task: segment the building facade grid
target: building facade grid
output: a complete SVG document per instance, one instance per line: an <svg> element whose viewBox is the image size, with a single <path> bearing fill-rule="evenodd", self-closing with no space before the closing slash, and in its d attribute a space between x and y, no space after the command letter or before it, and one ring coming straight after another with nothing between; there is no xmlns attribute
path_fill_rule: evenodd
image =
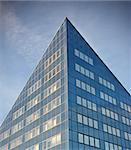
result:
<svg viewBox="0 0 131 150"><path fill-rule="evenodd" d="M0 150L99 150L131 150L131 100L130 95L107 67L71 23L67 18L66 18L54 37L39 63L26 84L0 128Z"/></svg>

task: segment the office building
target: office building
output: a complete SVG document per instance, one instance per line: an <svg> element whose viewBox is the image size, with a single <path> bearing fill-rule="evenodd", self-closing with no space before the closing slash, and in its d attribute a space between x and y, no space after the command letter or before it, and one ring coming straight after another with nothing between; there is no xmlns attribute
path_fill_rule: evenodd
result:
<svg viewBox="0 0 131 150"><path fill-rule="evenodd" d="M0 128L0 150L131 150L131 99L130 95L122 85L108 68L75 28L67 18L66 18L54 37L39 63L32 74L16 101Z"/></svg>

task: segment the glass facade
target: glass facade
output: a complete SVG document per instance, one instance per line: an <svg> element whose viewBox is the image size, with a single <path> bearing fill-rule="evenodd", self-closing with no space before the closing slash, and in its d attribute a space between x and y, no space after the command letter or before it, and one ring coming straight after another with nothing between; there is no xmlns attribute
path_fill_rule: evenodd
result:
<svg viewBox="0 0 131 150"><path fill-rule="evenodd" d="M131 113L130 109L131 105L131 99L130 95L112 73L106 66L99 57L92 49L71 23L68 20L67 31L67 37L68 71L68 100L69 122L69 149L72 150L99 150L97 149L104 150L131 150L131 142L130 138L131 130L131 123L130 125L131 117Z"/></svg>
<svg viewBox="0 0 131 150"><path fill-rule="evenodd" d="M67 18L58 30L56 34L33 73L26 84L9 113L0 127L0 150L99 150L131 150L131 100L130 95L97 55L70 22Z"/></svg>

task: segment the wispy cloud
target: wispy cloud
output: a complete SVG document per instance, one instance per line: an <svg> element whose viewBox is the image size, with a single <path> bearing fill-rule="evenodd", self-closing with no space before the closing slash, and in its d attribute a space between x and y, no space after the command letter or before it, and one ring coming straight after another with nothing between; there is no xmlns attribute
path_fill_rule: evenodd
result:
<svg viewBox="0 0 131 150"><path fill-rule="evenodd" d="M6 9L4 8L2 16L3 18L3 25L5 32L5 34L6 42L7 40L10 45L8 45L16 50L15 52L22 56L26 61L32 63L38 59L38 57L40 57L45 48L45 46L48 41L46 41L42 35L42 34L37 33L33 28L30 28L23 23L20 17L17 17L17 15L13 7L9 7L8 10L6 7Z"/></svg>

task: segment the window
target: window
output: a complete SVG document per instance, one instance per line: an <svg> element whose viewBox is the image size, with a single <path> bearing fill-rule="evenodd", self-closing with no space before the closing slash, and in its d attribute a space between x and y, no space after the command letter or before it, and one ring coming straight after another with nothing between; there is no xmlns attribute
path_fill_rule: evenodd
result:
<svg viewBox="0 0 131 150"><path fill-rule="evenodd" d="M106 80L104 78L103 81L103 85L106 86L108 86L106 84Z"/></svg>
<svg viewBox="0 0 131 150"><path fill-rule="evenodd" d="M52 148L60 144L61 144L61 133L58 134L53 136L48 139L42 143L42 148L43 150Z"/></svg>
<svg viewBox="0 0 131 150"><path fill-rule="evenodd" d="M115 88L113 84L111 84L111 88L114 92L115 90Z"/></svg>
<svg viewBox="0 0 131 150"><path fill-rule="evenodd" d="M77 64L75 64L75 70L79 72L80 72L80 66Z"/></svg>
<svg viewBox="0 0 131 150"><path fill-rule="evenodd" d="M1 147L0 146L0 150L8 150L9 148L8 149L8 144L5 145Z"/></svg>
<svg viewBox="0 0 131 150"><path fill-rule="evenodd" d="M92 110L97 111L96 105L97 104L93 103L91 105Z"/></svg>
<svg viewBox="0 0 131 150"><path fill-rule="evenodd" d="M49 72L44 76L44 82L47 82L48 81L56 75L61 71L61 64L58 65Z"/></svg>
<svg viewBox="0 0 131 150"><path fill-rule="evenodd" d="M90 85L88 85L88 84L81 81L77 79L76 80L76 86L94 95L95 95L95 88Z"/></svg>
<svg viewBox="0 0 131 150"><path fill-rule="evenodd" d="M112 134L110 133L112 133L111 128L111 126L107 126L108 128L108 133Z"/></svg>
<svg viewBox="0 0 131 150"><path fill-rule="evenodd" d="M20 145L21 143L22 145L22 140L23 136L19 136L21 137L18 137L10 142L10 149L12 149Z"/></svg>
<svg viewBox="0 0 131 150"><path fill-rule="evenodd" d="M86 68L82 67L79 69L81 70L81 74L84 74L85 70L85 69Z"/></svg>
<svg viewBox="0 0 131 150"><path fill-rule="evenodd" d="M82 100L82 104L85 108L87 106L86 99L83 98Z"/></svg>
<svg viewBox="0 0 131 150"><path fill-rule="evenodd" d="M78 114L78 122L81 123L82 123L82 115Z"/></svg>
<svg viewBox="0 0 131 150"><path fill-rule="evenodd" d="M89 145L89 137L85 135L84 138L84 143L87 145Z"/></svg>
<svg viewBox="0 0 131 150"><path fill-rule="evenodd" d="M120 130L111 126L104 124L103 123L103 128L104 132L106 132L113 135L120 137Z"/></svg>
<svg viewBox="0 0 131 150"><path fill-rule="evenodd" d="M81 84L82 84L82 89L85 90L86 90L86 85L83 81Z"/></svg>
<svg viewBox="0 0 131 150"><path fill-rule="evenodd" d="M82 105L82 101L81 97L77 96L77 104Z"/></svg>
<svg viewBox="0 0 131 150"><path fill-rule="evenodd" d="M48 88L44 90L44 98L46 98L47 97L53 93L61 87L61 80L60 79L58 80L49 87Z"/></svg>
<svg viewBox="0 0 131 150"><path fill-rule="evenodd" d="M90 78L94 80L94 73L92 72L90 72Z"/></svg>
<svg viewBox="0 0 131 150"><path fill-rule="evenodd" d="M40 110L37 110L37 111L33 113L26 118L26 125L28 125L36 120L40 117Z"/></svg>
<svg viewBox="0 0 131 150"><path fill-rule="evenodd" d="M45 61L44 66L45 70L47 68L58 59L61 55L61 50L58 50L53 54Z"/></svg>
<svg viewBox="0 0 131 150"><path fill-rule="evenodd" d="M39 144L36 144L32 146L25 149L26 150L39 150Z"/></svg>
<svg viewBox="0 0 131 150"><path fill-rule="evenodd" d="M83 143L83 134L80 134L79 132L78 137L79 143Z"/></svg>
<svg viewBox="0 0 131 150"><path fill-rule="evenodd" d="M105 142L105 150L122 150L122 147L118 145L107 142Z"/></svg>
<svg viewBox="0 0 131 150"><path fill-rule="evenodd" d="M93 137L90 137L90 146L94 146L93 147L95 146L94 139Z"/></svg>
<svg viewBox="0 0 131 150"><path fill-rule="evenodd" d="M119 138L120 136L120 130L118 129L116 129L116 134Z"/></svg>
<svg viewBox="0 0 131 150"><path fill-rule="evenodd" d="M84 116L80 114L77 114L78 122L83 124L86 125L87 125L96 129L98 129L98 121L95 120L91 118Z"/></svg>
<svg viewBox="0 0 131 150"><path fill-rule="evenodd" d="M75 54L78 58L79 57L79 53L80 54L78 50L76 48L75 50Z"/></svg>
<svg viewBox="0 0 131 150"><path fill-rule="evenodd" d="M104 93L100 91L100 98L105 99L104 97Z"/></svg>
<svg viewBox="0 0 131 150"><path fill-rule="evenodd" d="M58 97L57 97L49 103L46 104L43 108L43 114L45 114L51 111L57 107L61 104L61 96L60 96Z"/></svg>
<svg viewBox="0 0 131 150"><path fill-rule="evenodd" d="M107 102L109 98L107 94L105 94L105 99Z"/></svg>
<svg viewBox="0 0 131 150"><path fill-rule="evenodd" d="M107 81L107 86L110 90L111 88L111 83Z"/></svg>
<svg viewBox="0 0 131 150"><path fill-rule="evenodd" d="M106 101L115 105L116 105L116 99L113 97L101 91L100 92L100 98L105 100Z"/></svg>
<svg viewBox="0 0 131 150"><path fill-rule="evenodd" d="M43 123L43 132L44 132L60 124L61 120L61 115L58 115L54 117Z"/></svg>
<svg viewBox="0 0 131 150"><path fill-rule="evenodd" d="M29 96L30 95L41 87L41 79L37 81L31 86L31 87L27 89L27 96Z"/></svg>
<svg viewBox="0 0 131 150"><path fill-rule="evenodd" d="M126 140L130 140L131 142L131 133L124 132L124 135Z"/></svg>
<svg viewBox="0 0 131 150"><path fill-rule="evenodd" d="M84 55L81 51L80 53L80 57L83 61L84 59Z"/></svg>
<svg viewBox="0 0 131 150"><path fill-rule="evenodd" d="M95 138L95 147L99 148L100 146L99 140Z"/></svg>
<svg viewBox="0 0 131 150"><path fill-rule="evenodd" d="M89 60L89 58L86 54L85 56L85 60L88 64Z"/></svg>
<svg viewBox="0 0 131 150"><path fill-rule="evenodd" d="M122 122L127 125L130 126L131 126L131 120L130 119L123 116L122 117Z"/></svg>
<svg viewBox="0 0 131 150"><path fill-rule="evenodd" d="M94 128L98 129L98 121L94 120L94 123L93 121L94 125L93 125L94 127Z"/></svg>
<svg viewBox="0 0 131 150"><path fill-rule="evenodd" d="M95 88L93 87L91 87L91 92L94 96L95 94Z"/></svg>
<svg viewBox="0 0 131 150"><path fill-rule="evenodd" d="M83 117L83 124L88 125L88 118L84 116ZM78 120L78 122L79 122L79 121ZM81 123L82 123L82 122L81 121Z"/></svg>
<svg viewBox="0 0 131 150"><path fill-rule="evenodd" d="M115 114L111 111L107 109L106 110L106 114L108 117L115 118L114 115Z"/></svg>
<svg viewBox="0 0 131 150"><path fill-rule="evenodd" d="M91 93L90 87L91 88L87 83L86 85L86 91L90 93ZM84 89L83 88L83 90L84 90Z"/></svg>
<svg viewBox="0 0 131 150"><path fill-rule="evenodd" d="M93 59L91 58L89 58L89 64L93 65Z"/></svg>
<svg viewBox="0 0 131 150"><path fill-rule="evenodd" d="M24 127L24 121L23 120L21 121L12 127L11 132L13 134L20 130Z"/></svg>
<svg viewBox="0 0 131 150"><path fill-rule="evenodd" d="M112 90L113 91L115 91L115 86L113 84L101 77L99 77L99 83Z"/></svg>
<svg viewBox="0 0 131 150"><path fill-rule="evenodd" d="M1 141L9 137L10 135L10 129L7 130L0 134L0 141Z"/></svg>
<svg viewBox="0 0 131 150"><path fill-rule="evenodd" d="M76 49L75 50L74 52L75 56L76 56L88 63L88 64L93 65L94 65L93 60L93 59L83 53Z"/></svg>
<svg viewBox="0 0 131 150"><path fill-rule="evenodd" d="M37 95L37 96L33 98L33 99L28 102L27 103L26 110L29 110L30 109L39 103L40 99L40 95Z"/></svg>
<svg viewBox="0 0 131 150"><path fill-rule="evenodd" d="M99 77L99 82L101 85L103 81L101 77Z"/></svg>
<svg viewBox="0 0 131 150"><path fill-rule="evenodd" d="M102 107L102 114L105 115L106 115L106 109Z"/></svg>
<svg viewBox="0 0 131 150"><path fill-rule="evenodd" d="M75 70L84 75L87 76L87 77L92 79L93 81L94 79L94 73L83 67L78 64L75 64Z"/></svg>
<svg viewBox="0 0 131 150"><path fill-rule="evenodd" d="M88 100L79 96L77 96L77 104L81 105L88 108L89 109L94 110L92 111L97 111L97 107L95 103L91 102Z"/></svg>
<svg viewBox="0 0 131 150"><path fill-rule="evenodd" d="M85 74L88 78L90 76L89 73L90 75L89 70L86 69L85 72Z"/></svg>
<svg viewBox="0 0 131 150"><path fill-rule="evenodd" d="M102 108L102 114L113 119L118 120L118 114L108 109L105 109L103 106Z"/></svg>
<svg viewBox="0 0 131 150"><path fill-rule="evenodd" d="M90 117L89 119L89 126L92 127L93 127L93 121Z"/></svg>
<svg viewBox="0 0 131 150"><path fill-rule="evenodd" d="M120 102L120 107L128 112L131 112L131 106L129 106L129 105L122 102Z"/></svg>
<svg viewBox="0 0 131 150"><path fill-rule="evenodd" d="M98 140L97 138L86 135L82 134L83 133L78 133L78 139L79 143L83 143L90 146L98 148L100 148L99 138Z"/></svg>
<svg viewBox="0 0 131 150"><path fill-rule="evenodd" d="M108 131L107 126L106 124L103 124L103 129L106 133Z"/></svg>
<svg viewBox="0 0 131 150"><path fill-rule="evenodd" d="M76 79L76 85L77 87L81 87L80 82L81 81Z"/></svg>
<svg viewBox="0 0 131 150"><path fill-rule="evenodd" d="M27 141L39 135L40 133L40 128L38 127L36 127L31 130L25 133L25 141Z"/></svg>
<svg viewBox="0 0 131 150"><path fill-rule="evenodd" d="M89 101L87 101L87 107L92 110L95 111L97 111L96 104Z"/></svg>
<svg viewBox="0 0 131 150"><path fill-rule="evenodd" d="M23 114L24 114L25 107L24 106L22 107L15 112L13 114L13 120L14 120L19 117Z"/></svg>
<svg viewBox="0 0 131 150"><path fill-rule="evenodd" d="M92 109L92 105L91 107L92 103L89 101L87 101L88 108L91 109Z"/></svg>

